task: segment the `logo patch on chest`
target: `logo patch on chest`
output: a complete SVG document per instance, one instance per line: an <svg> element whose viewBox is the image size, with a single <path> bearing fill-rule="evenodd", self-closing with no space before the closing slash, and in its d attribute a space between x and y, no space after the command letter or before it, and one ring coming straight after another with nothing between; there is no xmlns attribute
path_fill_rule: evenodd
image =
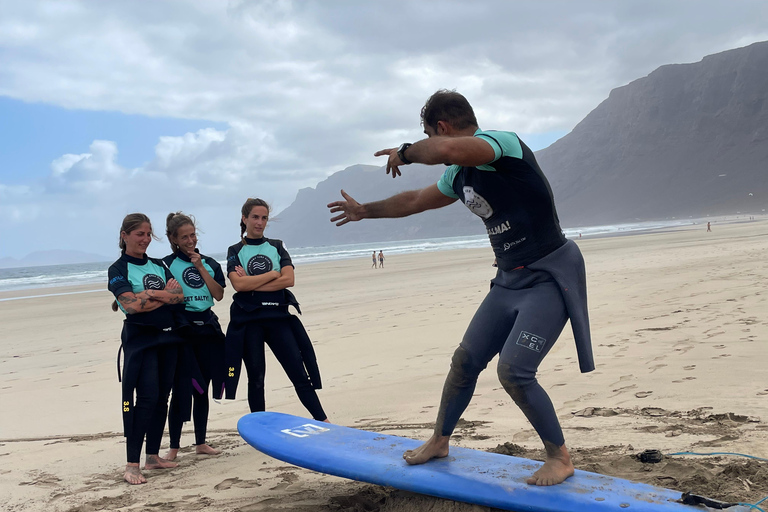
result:
<svg viewBox="0 0 768 512"><path fill-rule="evenodd" d="M203 287L205 283L198 269L193 266L185 269L182 274L182 278L185 284L192 288L196 288L195 289Z"/></svg>
<svg viewBox="0 0 768 512"><path fill-rule="evenodd" d="M473 187L469 186L464 186L463 189L465 204L470 211L484 219L490 218L493 214L493 209L486 199L474 191Z"/></svg>
<svg viewBox="0 0 768 512"><path fill-rule="evenodd" d="M247 264L247 275L259 275L271 271L273 268L272 260L268 257L262 254L258 254L250 258Z"/></svg>
<svg viewBox="0 0 768 512"><path fill-rule="evenodd" d="M143 276L142 283L145 290L163 290L165 287L165 283L160 276L153 274L147 274Z"/></svg>

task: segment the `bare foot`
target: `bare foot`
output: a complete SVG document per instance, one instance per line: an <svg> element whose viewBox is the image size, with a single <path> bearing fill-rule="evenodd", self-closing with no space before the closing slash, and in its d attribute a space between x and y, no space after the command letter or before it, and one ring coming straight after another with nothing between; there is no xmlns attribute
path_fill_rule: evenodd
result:
<svg viewBox="0 0 768 512"><path fill-rule="evenodd" d="M545 486L555 485L561 483L574 474L574 467L572 464L570 456L565 445L558 447L550 443L545 443L547 457L544 465L540 468L529 478L525 481L530 485Z"/></svg>
<svg viewBox="0 0 768 512"><path fill-rule="evenodd" d="M168 452L164 455L163 459L167 460L168 461L172 461L176 460L179 449L170 448Z"/></svg>
<svg viewBox="0 0 768 512"><path fill-rule="evenodd" d="M137 485L146 483L147 481L140 471L138 463L128 463L125 470L124 479L126 482L132 485Z"/></svg>
<svg viewBox="0 0 768 512"><path fill-rule="evenodd" d="M200 445L196 445L196 454L201 455L217 455L221 453L220 450L217 450L206 444L202 444Z"/></svg>
<svg viewBox="0 0 768 512"><path fill-rule="evenodd" d="M422 464L434 458L442 458L447 456L449 452L449 442L450 436L441 436L434 434L429 440L419 447L413 450L409 450L404 453L403 457L407 463L413 465Z"/></svg>
<svg viewBox="0 0 768 512"><path fill-rule="evenodd" d="M328 420L330 419L325 418L327 419L323 420L323 422L328 423L332 423Z"/></svg>
<svg viewBox="0 0 768 512"><path fill-rule="evenodd" d="M168 469L177 467L179 465L177 463L164 459L160 457L156 454L151 455L147 454L144 469L150 470L159 469Z"/></svg>

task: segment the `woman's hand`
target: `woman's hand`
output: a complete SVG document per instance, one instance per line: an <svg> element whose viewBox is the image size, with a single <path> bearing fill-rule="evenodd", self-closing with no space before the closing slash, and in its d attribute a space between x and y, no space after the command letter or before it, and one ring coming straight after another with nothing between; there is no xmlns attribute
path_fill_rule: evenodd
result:
<svg viewBox="0 0 768 512"><path fill-rule="evenodd" d="M197 251L192 251L187 254L189 258L191 263L201 272L205 270L203 264L202 259Z"/></svg>

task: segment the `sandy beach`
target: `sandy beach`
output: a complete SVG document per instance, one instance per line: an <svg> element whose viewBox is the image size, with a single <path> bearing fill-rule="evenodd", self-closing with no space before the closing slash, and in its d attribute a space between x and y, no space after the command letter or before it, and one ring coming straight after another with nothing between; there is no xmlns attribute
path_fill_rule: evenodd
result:
<svg viewBox="0 0 768 512"><path fill-rule="evenodd" d="M576 467L728 500L754 502L768 495L768 463L734 456L674 456L650 467L633 458L643 450L741 453L768 459L768 220L732 224L713 224L713 233L701 225L655 233L578 240L587 264L591 321L597 371L580 375L570 326L565 331L540 368L539 379L555 403ZM252 449L237 435L236 421L249 411L242 386L237 400L211 404L208 443L224 451L217 457L195 456L191 422L185 425L178 469L146 472L148 485L130 486L121 481L125 458L116 363L122 315L110 311L111 297L105 285L1 292L0 299L69 292L89 292L0 301L0 462L0 511L214 510L224 511L472 511L488 510L318 474L277 461ZM429 437L450 358L495 272L490 248L389 256L383 269L371 269L368 258L297 267L294 292L303 307L302 319L315 345L324 383L319 395L332 423L422 439ZM480 378L474 398L456 432L454 445L542 458L540 441L497 381L493 361ZM306 415L281 367L269 353L267 361L267 410ZM214 309L226 326L232 291Z"/></svg>

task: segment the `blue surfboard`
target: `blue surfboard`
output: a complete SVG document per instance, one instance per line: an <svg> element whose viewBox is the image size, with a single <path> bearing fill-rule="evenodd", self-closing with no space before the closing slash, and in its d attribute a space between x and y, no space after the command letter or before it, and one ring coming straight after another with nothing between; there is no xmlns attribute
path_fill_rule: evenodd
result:
<svg viewBox="0 0 768 512"><path fill-rule="evenodd" d="M257 412L242 417L238 423L239 434L254 448L277 459L315 471L346 478L458 501L520 512L584 512L617 511L642 512L690 512L710 510L704 507L693 507L679 503L680 492L579 470L562 484L549 487L528 486L524 481L543 464L537 461L452 446L449 456L416 466L408 465L402 458L402 452L421 446L422 441L360 430L274 412ZM747 512L747 506L728 509L734 512Z"/></svg>

